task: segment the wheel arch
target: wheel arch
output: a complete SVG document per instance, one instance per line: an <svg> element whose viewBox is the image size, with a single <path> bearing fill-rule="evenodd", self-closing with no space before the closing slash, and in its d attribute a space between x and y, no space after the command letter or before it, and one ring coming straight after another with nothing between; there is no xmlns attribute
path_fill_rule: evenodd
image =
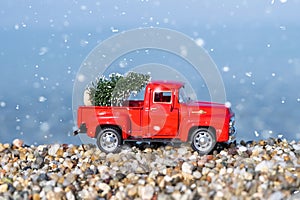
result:
<svg viewBox="0 0 300 200"><path fill-rule="evenodd" d="M122 135L122 129L121 127L117 125L107 124L101 124L97 126L95 132L95 138L97 138L99 133L100 133L102 129L108 128L112 128L116 130L117 130L121 137Z"/></svg>
<svg viewBox="0 0 300 200"><path fill-rule="evenodd" d="M205 129L210 130L214 135L216 140L216 129L214 127L210 126L194 126L192 127L191 127L188 133L188 141L191 141L191 138L195 130L202 128Z"/></svg>

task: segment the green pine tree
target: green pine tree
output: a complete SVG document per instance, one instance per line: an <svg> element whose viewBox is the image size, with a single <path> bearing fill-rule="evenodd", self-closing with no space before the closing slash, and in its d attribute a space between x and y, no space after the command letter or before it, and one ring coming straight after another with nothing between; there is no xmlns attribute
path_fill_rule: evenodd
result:
<svg viewBox="0 0 300 200"><path fill-rule="evenodd" d="M132 92L136 93L142 90L147 84L150 80L150 76L148 75L138 73L134 72L128 72L125 76L118 74L113 73L109 75L109 79L103 76L97 78L95 82L93 82L87 87L90 98L91 103L95 106L112 106L110 105L118 106L122 106L124 101L129 97Z"/></svg>

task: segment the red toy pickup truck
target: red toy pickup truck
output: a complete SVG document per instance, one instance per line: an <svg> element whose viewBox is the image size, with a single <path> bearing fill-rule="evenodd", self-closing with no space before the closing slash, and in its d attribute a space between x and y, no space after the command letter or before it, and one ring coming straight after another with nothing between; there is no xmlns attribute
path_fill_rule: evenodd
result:
<svg viewBox="0 0 300 200"><path fill-rule="evenodd" d="M211 152L214 148L217 142L227 142L235 137L234 118L234 114L231 110L223 104L207 102L197 102L189 100L185 95L183 88L184 84L180 82L162 81L153 81L146 86L145 91L144 100L129 100L125 102L125 106L117 107L91 106L81 106L78 110L78 130L74 132L74 136L80 133L86 133L89 137L96 138L98 147L106 153L117 152L120 146L125 142L132 142L136 141L145 142L172 142L176 141L183 142L190 142L193 149L203 155Z"/></svg>

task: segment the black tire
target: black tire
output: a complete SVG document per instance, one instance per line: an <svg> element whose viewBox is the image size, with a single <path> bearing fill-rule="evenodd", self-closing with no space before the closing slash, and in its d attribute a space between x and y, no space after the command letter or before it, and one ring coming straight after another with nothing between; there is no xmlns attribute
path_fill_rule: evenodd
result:
<svg viewBox="0 0 300 200"><path fill-rule="evenodd" d="M214 133L210 129L204 128L199 128L195 130L194 131L191 136L191 147L201 155L205 155L210 153L214 148L216 144L216 137Z"/></svg>
<svg viewBox="0 0 300 200"><path fill-rule="evenodd" d="M116 129L111 127L106 127L108 128L104 128L98 133L97 138L97 145L100 150L106 153L115 153L119 151L122 140L120 132Z"/></svg>

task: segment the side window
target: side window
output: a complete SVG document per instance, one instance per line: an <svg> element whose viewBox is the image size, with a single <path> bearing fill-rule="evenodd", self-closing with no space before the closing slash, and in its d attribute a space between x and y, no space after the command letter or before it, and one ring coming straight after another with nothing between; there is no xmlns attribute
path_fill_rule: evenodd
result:
<svg viewBox="0 0 300 200"><path fill-rule="evenodd" d="M159 103L170 103L171 101L171 96L172 92L164 92L158 91L160 92L154 92L154 102Z"/></svg>

